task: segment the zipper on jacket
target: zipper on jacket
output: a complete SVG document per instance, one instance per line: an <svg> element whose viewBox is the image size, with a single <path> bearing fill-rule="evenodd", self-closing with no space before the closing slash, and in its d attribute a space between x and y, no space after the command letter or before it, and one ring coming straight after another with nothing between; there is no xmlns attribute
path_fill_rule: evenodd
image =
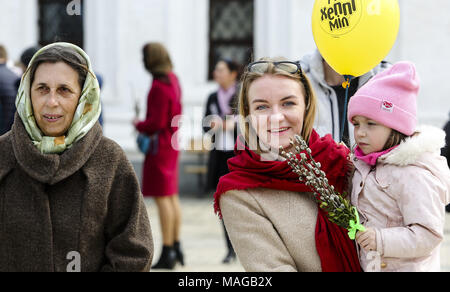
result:
<svg viewBox="0 0 450 292"><path fill-rule="evenodd" d="M330 103L331 107L331 111L332 127L332 136L334 140L335 137L335 123L333 109L334 107L333 102L331 98L331 92L328 88L327 90L328 96Z"/></svg>

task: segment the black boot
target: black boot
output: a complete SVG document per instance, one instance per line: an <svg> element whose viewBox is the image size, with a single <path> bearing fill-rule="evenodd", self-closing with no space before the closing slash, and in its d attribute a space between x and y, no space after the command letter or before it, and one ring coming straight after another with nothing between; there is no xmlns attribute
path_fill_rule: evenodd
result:
<svg viewBox="0 0 450 292"><path fill-rule="evenodd" d="M450 213L450 204L446 206L446 212Z"/></svg>
<svg viewBox="0 0 450 292"><path fill-rule="evenodd" d="M173 247L174 246L163 246L162 252L159 260L157 264L152 267L152 269L166 269L170 270L174 269L174 268L176 264L176 253Z"/></svg>
<svg viewBox="0 0 450 292"><path fill-rule="evenodd" d="M227 232L222 220L222 224L224 232L228 252L222 263L227 264L236 259L236 255L234 249L230 240Z"/></svg>
<svg viewBox="0 0 450 292"><path fill-rule="evenodd" d="M236 260L236 255L233 249L232 249L228 251L228 253L222 262L222 263L227 264L231 263L232 261Z"/></svg>

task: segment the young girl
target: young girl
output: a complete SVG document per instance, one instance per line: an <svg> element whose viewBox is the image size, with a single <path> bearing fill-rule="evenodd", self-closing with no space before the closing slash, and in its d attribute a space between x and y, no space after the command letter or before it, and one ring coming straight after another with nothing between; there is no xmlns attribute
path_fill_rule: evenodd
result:
<svg viewBox="0 0 450 292"><path fill-rule="evenodd" d="M362 224L366 227L366 232L358 232L356 239L359 246L359 255L362 268L366 271L440 271L440 244L443 240L445 217L445 205L449 202L450 174L445 158L440 156L440 149L445 145L445 133L439 129L431 127L420 127L416 129L416 100L419 88L419 81L414 65L408 62L401 62L376 76L357 92L350 100L348 118L353 124L356 146L352 160L355 166L351 199L353 205L357 207Z"/></svg>

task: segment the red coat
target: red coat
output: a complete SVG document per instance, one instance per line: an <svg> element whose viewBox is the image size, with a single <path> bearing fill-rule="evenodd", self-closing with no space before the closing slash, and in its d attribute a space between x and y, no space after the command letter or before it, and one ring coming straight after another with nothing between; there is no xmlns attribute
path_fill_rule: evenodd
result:
<svg viewBox="0 0 450 292"><path fill-rule="evenodd" d="M141 122L136 125L137 131L150 135L158 134L158 138L156 155L150 152L147 154L144 162L143 173L142 191L144 196L158 197L178 194L178 159L179 151L175 149L178 145L172 145L172 137L178 130L177 126L172 127L172 121L174 117L182 114L181 95L181 88L178 80L175 74L169 72L168 79L154 79L148 98L146 120Z"/></svg>

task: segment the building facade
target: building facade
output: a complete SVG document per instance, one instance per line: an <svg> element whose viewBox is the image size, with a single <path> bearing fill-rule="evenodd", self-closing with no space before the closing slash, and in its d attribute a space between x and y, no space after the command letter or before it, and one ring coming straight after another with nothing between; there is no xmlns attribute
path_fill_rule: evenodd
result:
<svg viewBox="0 0 450 292"><path fill-rule="evenodd" d="M184 115L181 133L183 146L191 138L201 138L201 121L207 96L217 88L210 80L212 66L219 55L237 59L244 63L263 56L283 56L296 60L315 49L311 28L311 14L314 0L88 0L0 0L0 42L7 47L12 60L17 60L24 49L35 44L70 39L83 47L91 58L96 71L103 76L104 84L102 95L104 110L105 134L115 140L127 151L136 151L134 130L131 123L135 113L135 102L141 106L141 117L145 114L146 96L150 87L151 77L144 69L142 62L142 48L148 41L160 41L168 47L183 88ZM419 122L441 127L447 118L450 107L449 97L450 83L446 79L446 72L450 65L450 22L446 14L450 9L450 1L444 0L425 1L421 0L400 0L401 16L401 26L397 42L387 59L391 62L410 60L416 63L422 79L422 88L418 102L419 108Z"/></svg>

